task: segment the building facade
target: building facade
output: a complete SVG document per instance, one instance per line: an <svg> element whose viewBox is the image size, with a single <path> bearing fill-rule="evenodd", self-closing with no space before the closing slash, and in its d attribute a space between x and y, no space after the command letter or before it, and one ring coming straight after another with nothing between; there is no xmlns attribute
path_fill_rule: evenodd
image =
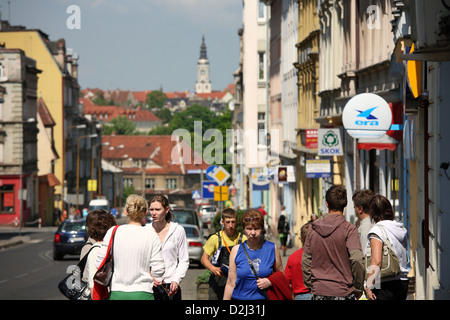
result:
<svg viewBox="0 0 450 320"><path fill-rule="evenodd" d="M37 136L38 132L37 125L37 82L40 71L36 67L36 61L27 56L23 50L0 48L0 182L0 224L15 226L21 225L25 222L37 222L38 218L38 163Z"/></svg>
<svg viewBox="0 0 450 320"><path fill-rule="evenodd" d="M18 48L24 51L28 56L36 61L36 66L41 72L37 85L37 95L42 97L55 122L54 131L54 146L59 158L54 163L54 175L61 184L55 187L55 206L61 211L68 210L70 205L87 205L89 196L87 189L88 180L94 176L90 172L97 172L102 162L93 160L90 147L101 144L101 131L96 122L90 121L84 117L78 102L79 95L78 72L78 55L71 49L66 47L65 39L60 39L56 41L51 41L48 35L37 29L27 29L22 26L12 26L6 21L2 21L2 27L0 33L0 39L6 48Z"/></svg>

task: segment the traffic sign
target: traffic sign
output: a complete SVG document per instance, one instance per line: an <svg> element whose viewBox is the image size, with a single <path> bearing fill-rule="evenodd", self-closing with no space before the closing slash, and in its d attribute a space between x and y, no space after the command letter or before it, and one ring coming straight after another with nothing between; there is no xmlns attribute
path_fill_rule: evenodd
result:
<svg viewBox="0 0 450 320"><path fill-rule="evenodd" d="M214 180L213 175L214 170L215 170L219 167L216 165L212 165L207 168L206 173L207 178L211 179L209 180Z"/></svg>
<svg viewBox="0 0 450 320"><path fill-rule="evenodd" d="M218 186L214 187L214 201L224 201L228 200L228 186Z"/></svg>
<svg viewBox="0 0 450 320"><path fill-rule="evenodd" d="M197 200L202 198L201 195L200 191L198 190L194 190L192 193L192 198L193 200Z"/></svg>
<svg viewBox="0 0 450 320"><path fill-rule="evenodd" d="M214 187L218 185L217 182L213 181L203 181L203 199L214 199Z"/></svg>
<svg viewBox="0 0 450 320"><path fill-rule="evenodd" d="M209 176L207 172L207 175L210 177L215 181L217 182L219 186L223 185L230 176L230 175L226 169L221 166L216 166L216 168L214 168L211 170Z"/></svg>

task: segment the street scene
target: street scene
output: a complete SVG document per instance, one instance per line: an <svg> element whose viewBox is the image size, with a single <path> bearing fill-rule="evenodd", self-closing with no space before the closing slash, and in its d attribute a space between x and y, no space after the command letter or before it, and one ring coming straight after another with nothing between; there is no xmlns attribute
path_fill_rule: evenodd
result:
<svg viewBox="0 0 450 320"><path fill-rule="evenodd" d="M450 0L226 0L198 0L62 1L0 1L0 300L69 300L57 286L81 264L88 299L175 300L450 300L450 234L444 231L450 226L450 143L450 78ZM132 269L131 274L118 267L107 284L101 285L94 272L107 266L109 241L116 241L116 264ZM273 310L251 309L259 315Z"/></svg>

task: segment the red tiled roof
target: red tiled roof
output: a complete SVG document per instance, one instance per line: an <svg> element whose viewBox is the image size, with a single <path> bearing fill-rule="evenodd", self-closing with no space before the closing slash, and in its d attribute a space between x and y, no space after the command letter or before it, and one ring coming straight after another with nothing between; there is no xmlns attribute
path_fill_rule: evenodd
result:
<svg viewBox="0 0 450 320"><path fill-rule="evenodd" d="M132 92L134 99L142 103L146 103L145 102L147 98L147 94L151 93L153 91L149 90L144 90L146 91L136 91Z"/></svg>
<svg viewBox="0 0 450 320"><path fill-rule="evenodd" d="M197 93L196 95L201 98L207 100L213 100L217 98L219 100L223 98L227 92L214 91L210 93Z"/></svg>
<svg viewBox="0 0 450 320"><path fill-rule="evenodd" d="M108 122L115 118L121 116L125 116L134 122L147 121L158 122L162 122L162 120L150 111L146 109L139 109L135 110L124 107L112 106L98 106L94 104L88 99L80 98L80 102L84 105L83 113L86 115L88 114L94 116L94 115L99 119ZM104 117L107 113L108 117ZM102 115L102 117L99 116Z"/></svg>
<svg viewBox="0 0 450 320"><path fill-rule="evenodd" d="M177 150L176 141L172 141L172 136L168 135L148 136L150 135L135 135L131 136L123 135L102 135L102 141L103 145L102 154L103 158L107 160L122 160L130 158L135 159L151 159L157 166L151 166L146 169L146 174L186 174L187 170L196 169L207 169L209 165L202 159L202 164L194 164L194 156L190 147L181 141L182 151L190 153L190 161L186 159L182 161L184 170L180 164L180 157ZM122 167L123 173L138 173L141 168L126 168Z"/></svg>
<svg viewBox="0 0 450 320"><path fill-rule="evenodd" d="M188 94L188 92L164 92L166 95L168 99L185 98L187 98Z"/></svg>

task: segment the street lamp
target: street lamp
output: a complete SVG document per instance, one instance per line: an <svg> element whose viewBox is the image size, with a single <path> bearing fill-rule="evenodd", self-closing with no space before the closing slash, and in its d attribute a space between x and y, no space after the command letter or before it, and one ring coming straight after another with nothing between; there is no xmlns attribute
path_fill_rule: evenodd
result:
<svg viewBox="0 0 450 320"><path fill-rule="evenodd" d="M80 156L79 147L81 139L88 138L94 138L98 136L97 134L90 134L92 135L87 135L78 137L77 142L77 172L76 191L76 208L78 211L79 197L79 174L80 160Z"/></svg>

